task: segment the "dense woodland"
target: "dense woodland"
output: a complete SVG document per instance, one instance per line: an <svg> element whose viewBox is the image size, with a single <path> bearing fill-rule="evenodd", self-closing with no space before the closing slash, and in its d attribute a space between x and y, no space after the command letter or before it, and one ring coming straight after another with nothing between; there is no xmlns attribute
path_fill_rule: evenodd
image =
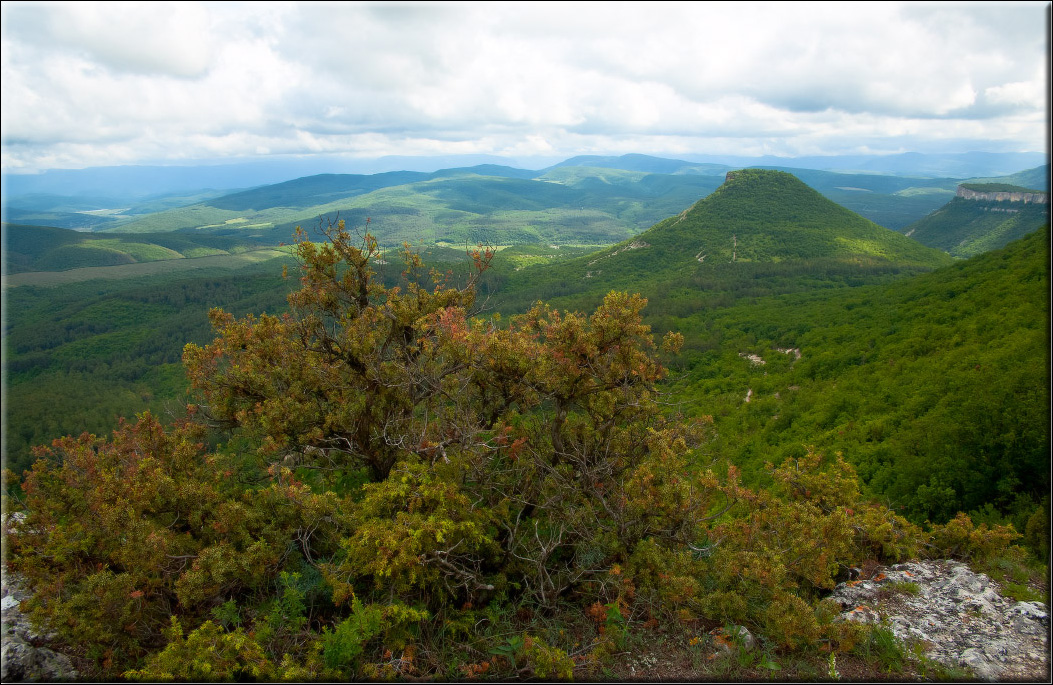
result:
<svg viewBox="0 0 1053 685"><path fill-rule="evenodd" d="M877 659L880 630L840 621L823 596L852 566L924 556L969 558L1028 598L1027 577L1043 574L1049 536L1049 226L1001 248L961 262L855 216L781 172L741 172L719 191L631 240L590 254L542 247L385 253L371 235L334 222L296 240L295 257L201 278L179 275L7 291L8 456L4 504L28 514L17 535L7 536L8 563L29 579L37 594L28 605L98 676L136 679L599 678L631 641L673 634L693 646L714 627L743 623L761 637L764 665L796 657Z"/></svg>

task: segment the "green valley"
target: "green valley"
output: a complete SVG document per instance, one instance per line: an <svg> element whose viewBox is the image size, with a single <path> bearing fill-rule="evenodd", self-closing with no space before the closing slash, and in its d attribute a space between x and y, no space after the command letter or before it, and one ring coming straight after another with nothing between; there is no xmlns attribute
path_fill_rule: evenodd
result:
<svg viewBox="0 0 1053 685"><path fill-rule="evenodd" d="M4 223L0 227L5 245L4 260L4 274L31 272L56 272L88 267L101 267L213 256L241 254L252 250L269 249L273 246L245 236L228 236L205 234L167 233L144 235L117 235L101 233L86 233L55 227Z"/></svg>

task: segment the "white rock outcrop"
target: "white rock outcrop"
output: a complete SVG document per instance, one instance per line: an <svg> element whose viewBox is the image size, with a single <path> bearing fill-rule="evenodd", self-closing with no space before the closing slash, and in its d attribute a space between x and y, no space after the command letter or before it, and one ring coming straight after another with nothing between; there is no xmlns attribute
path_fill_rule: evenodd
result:
<svg viewBox="0 0 1053 685"><path fill-rule="evenodd" d="M870 623L883 621L903 642L921 644L928 658L948 666L969 669L979 678L990 681L1005 680L1049 681L1050 671L1048 608L1040 602L1018 602L1001 594L998 585L984 574L973 572L965 563L945 560L906 563L879 569L869 578L840 583L830 596L842 606L844 619Z"/></svg>

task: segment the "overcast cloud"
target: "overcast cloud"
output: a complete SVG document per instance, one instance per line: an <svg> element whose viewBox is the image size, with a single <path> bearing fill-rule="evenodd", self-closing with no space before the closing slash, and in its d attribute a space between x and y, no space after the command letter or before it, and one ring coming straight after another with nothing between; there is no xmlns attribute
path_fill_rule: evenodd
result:
<svg viewBox="0 0 1053 685"><path fill-rule="evenodd" d="M116 3L2 3L2 164L5 172L203 159L237 159L284 154L392 155L493 154L517 158L601 153L799 155L887 152L1044 151L1047 144L1047 3L569 3Z"/></svg>

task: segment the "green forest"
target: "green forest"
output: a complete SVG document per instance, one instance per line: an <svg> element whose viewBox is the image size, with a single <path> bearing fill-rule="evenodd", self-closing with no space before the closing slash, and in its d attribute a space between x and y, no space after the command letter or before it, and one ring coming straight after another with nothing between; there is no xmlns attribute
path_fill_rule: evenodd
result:
<svg viewBox="0 0 1053 685"><path fill-rule="evenodd" d="M333 221L290 239L293 254L235 270L7 288L5 332L7 387L5 509L25 512L16 534L4 534L9 567L27 577L36 594L22 606L47 625L93 677L137 680L612 679L631 645L660 643L715 677L817 679L836 658L872 675L901 673L880 628L842 621L825 595L855 567L922 557L967 559L1024 597L1048 601L1050 235L1048 226L964 261L859 217L782 171L736 171L717 191L639 234L601 250L532 244L504 249L387 249L362 225ZM759 637L761 648L738 663L703 664L699 644L743 624ZM188 245L158 232L147 243L178 251ZM28 246L19 251L28 267L54 252ZM211 246L234 253L236 241Z"/></svg>

